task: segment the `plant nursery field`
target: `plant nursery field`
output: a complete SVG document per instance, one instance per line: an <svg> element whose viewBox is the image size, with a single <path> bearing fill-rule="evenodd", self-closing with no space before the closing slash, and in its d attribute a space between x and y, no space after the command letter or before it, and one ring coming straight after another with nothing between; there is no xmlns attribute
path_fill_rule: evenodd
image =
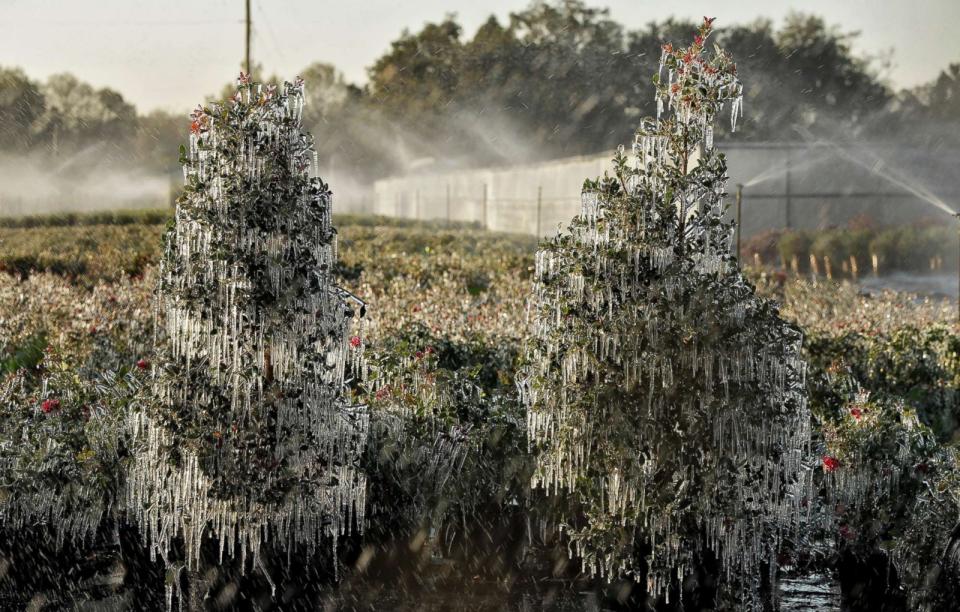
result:
<svg viewBox="0 0 960 612"><path fill-rule="evenodd" d="M551 498L528 488L533 467L527 453L526 418L515 385L522 345L527 334L527 302L533 276L535 241L525 236L490 233L473 227L401 222L380 218L338 217L338 283L366 301L363 335L366 379L351 381L351 393L371 406L372 427L364 460L369 486L363 537L341 541L339 578L335 581L322 551L311 570L277 558L270 570L291 610L323 605L362 609L583 609L593 601L612 607L630 603L630 582L603 583L582 574L554 520ZM860 295L855 285L810 281L780 271L749 271L761 294L780 303L783 316L803 330L810 407L814 415L813 454L822 497L809 503L833 517L810 526L814 547L787 546L780 569L800 575L818 571L848 601L870 610L889 562L882 551L896 559L901 593L916 593L931 583L929 567L937 565L960 508L960 478L956 475L954 446L960 437L960 332L954 303L895 293ZM166 215L37 218L0 221L0 380L26 375L24 398L39 397L43 378L68 370L79 385L96 385L105 372L119 373L142 385L153 339L153 295ZM68 575L52 568L25 576L17 572L25 557L6 553L0 591L53 606L89 599L130 598L163 606L161 567L129 543L139 536L121 530L49 555L87 559L88 569ZM832 481L856 470L859 478L896 478L905 496L896 501L877 493L876 512L850 511L828 493ZM213 571L218 601L228 608L241 600L268 607L270 586L258 575L243 576L228 564ZM87 448L61 458L79 480L96 471ZM93 588L89 577L106 574L117 579ZM6 542L22 541L24 534L6 534Z"/></svg>

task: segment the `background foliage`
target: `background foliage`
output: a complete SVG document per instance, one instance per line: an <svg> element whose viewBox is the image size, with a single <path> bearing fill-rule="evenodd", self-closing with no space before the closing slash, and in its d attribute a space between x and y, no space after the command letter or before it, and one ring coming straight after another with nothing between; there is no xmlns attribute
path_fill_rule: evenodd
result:
<svg viewBox="0 0 960 612"><path fill-rule="evenodd" d="M368 69L369 82L362 86L347 82L335 66L316 62L300 72L309 84L305 128L325 135L318 147L322 168L348 168L363 180L399 172L426 158L454 165L525 161L609 150L630 136L623 129L654 110L646 89L664 41L686 39L696 24L672 19L631 30L613 19L607 10L591 7L579 0L533 2L501 22L492 16L475 32L465 32L454 15L400 34ZM751 75L745 103L750 110L738 138L747 140L796 139L795 125L817 133L857 135L869 131L876 138L945 146L951 132L943 127L960 121L960 107L956 104L960 64L945 66L936 81L909 91L895 91L883 81L885 58L858 56L852 47L857 36L813 15L794 13L779 23L764 20L719 28L715 40L740 60L740 71ZM0 68L0 154L31 155L54 161L58 172L82 174L92 167L136 165L156 173L178 174L175 152L188 121L185 116L161 111L141 114L114 89L94 87L69 74L55 74L42 83L15 67Z"/></svg>

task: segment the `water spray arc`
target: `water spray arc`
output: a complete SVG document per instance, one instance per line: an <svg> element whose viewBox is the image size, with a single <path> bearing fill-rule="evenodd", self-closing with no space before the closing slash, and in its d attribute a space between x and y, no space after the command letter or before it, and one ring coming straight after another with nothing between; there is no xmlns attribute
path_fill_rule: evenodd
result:
<svg viewBox="0 0 960 612"><path fill-rule="evenodd" d="M742 267L741 260L741 247L742 225L742 214L743 184L738 184L736 192L736 250L735 252L738 266Z"/></svg>

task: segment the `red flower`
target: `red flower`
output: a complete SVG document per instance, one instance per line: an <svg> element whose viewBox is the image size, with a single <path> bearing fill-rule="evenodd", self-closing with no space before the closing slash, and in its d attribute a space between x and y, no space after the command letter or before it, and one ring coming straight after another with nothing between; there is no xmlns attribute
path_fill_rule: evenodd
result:
<svg viewBox="0 0 960 612"><path fill-rule="evenodd" d="M708 27L712 27L712 25L716 18L715 17L711 18L709 18L705 16L704 19L704 26Z"/></svg>
<svg viewBox="0 0 960 612"><path fill-rule="evenodd" d="M201 125L199 121L194 120L191 124L190 130L192 134L199 134L201 130Z"/></svg>
<svg viewBox="0 0 960 612"><path fill-rule="evenodd" d="M675 94L679 92L681 88L680 84L678 83L673 83L671 87L671 92Z"/></svg>
<svg viewBox="0 0 960 612"><path fill-rule="evenodd" d="M424 355L423 351L419 351L418 349L415 354L416 359L419 360L423 358L425 356Z"/></svg>
<svg viewBox="0 0 960 612"><path fill-rule="evenodd" d="M822 459L825 471L830 472L834 471L840 466L840 462L835 458L831 456L824 456Z"/></svg>
<svg viewBox="0 0 960 612"><path fill-rule="evenodd" d="M54 399L50 398L52 399L47 399L42 403L41 408L44 413L48 414L52 412L60 407L60 402L58 399Z"/></svg>
<svg viewBox="0 0 960 612"><path fill-rule="evenodd" d="M250 75L241 71L238 78L238 85L249 85L251 81Z"/></svg>
<svg viewBox="0 0 960 612"><path fill-rule="evenodd" d="M691 52L686 52L682 59L683 63L690 64L692 61L693 57Z"/></svg>
<svg viewBox="0 0 960 612"><path fill-rule="evenodd" d="M360 337L358 336L354 336L350 339L350 343L352 347L356 348L360 347L361 343L362 342Z"/></svg>
<svg viewBox="0 0 960 612"><path fill-rule="evenodd" d="M694 45L698 46L702 46L704 40L702 36L698 35L696 35L694 39Z"/></svg>
<svg viewBox="0 0 960 612"><path fill-rule="evenodd" d="M673 52L673 47L671 43L666 43L662 45L662 48L663 52L668 53L668 54Z"/></svg>
<svg viewBox="0 0 960 612"><path fill-rule="evenodd" d="M375 396L377 400L383 400L388 396L390 391L388 386L384 386L376 392Z"/></svg>
<svg viewBox="0 0 960 612"><path fill-rule="evenodd" d="M862 416L862 409L856 406L850 409L850 413L855 419L859 421Z"/></svg>
<svg viewBox="0 0 960 612"><path fill-rule="evenodd" d="M136 362L136 367L141 370L145 370L146 369L150 366L150 362L145 359L141 359Z"/></svg>

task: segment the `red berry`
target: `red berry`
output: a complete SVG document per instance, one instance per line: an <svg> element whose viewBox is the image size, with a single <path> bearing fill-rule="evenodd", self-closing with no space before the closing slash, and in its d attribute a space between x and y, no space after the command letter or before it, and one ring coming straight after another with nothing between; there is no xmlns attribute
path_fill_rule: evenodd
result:
<svg viewBox="0 0 960 612"><path fill-rule="evenodd" d="M58 399L54 399L50 398L52 399L47 399L42 403L41 408L44 413L48 414L58 409L60 405L60 401Z"/></svg>
<svg viewBox="0 0 960 612"><path fill-rule="evenodd" d="M144 359L139 359L136 363L137 368L143 370L147 369L150 365L150 362Z"/></svg>
<svg viewBox="0 0 960 612"><path fill-rule="evenodd" d="M350 339L350 343L352 347L356 348L360 347L361 343L362 342L360 337L358 336L354 336Z"/></svg>
<svg viewBox="0 0 960 612"><path fill-rule="evenodd" d="M851 540L855 538L856 532L846 525L842 525L839 529L839 533L844 539Z"/></svg>
<svg viewBox="0 0 960 612"><path fill-rule="evenodd" d="M835 471L840 465L839 460L833 457L829 456L824 456L822 460L825 471L830 472Z"/></svg>

